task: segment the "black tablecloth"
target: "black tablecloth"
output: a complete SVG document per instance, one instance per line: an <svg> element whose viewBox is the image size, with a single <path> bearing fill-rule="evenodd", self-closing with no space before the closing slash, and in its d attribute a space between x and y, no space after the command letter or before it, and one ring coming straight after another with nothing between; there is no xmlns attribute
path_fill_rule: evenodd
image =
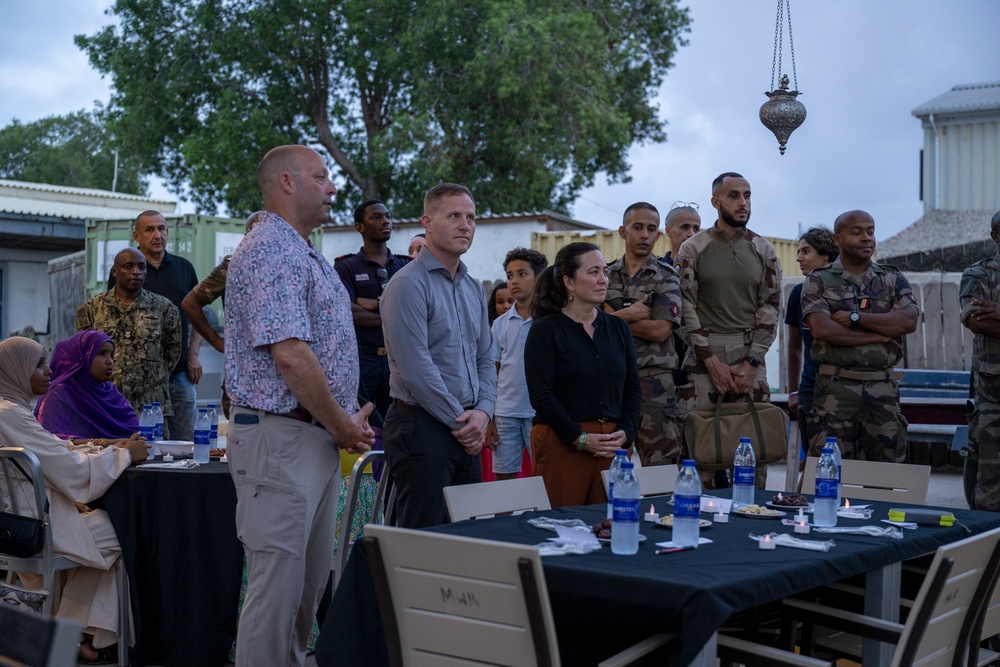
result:
<svg viewBox="0 0 1000 667"><path fill-rule="evenodd" d="M905 531L903 540L852 535L823 536L813 531L806 539L833 539L837 545L827 553L779 547L774 551L761 551L747 534L794 533L777 520L749 519L732 515L728 524L716 524L701 533L714 542L691 551L656 556L654 543L670 540L671 530L644 523L640 531L648 538L634 557L614 556L608 548L582 556L544 557L545 577L565 663L582 665L581 656L590 652L573 646L582 639L627 633L630 642L658 631L677 631L681 638L681 664L687 664L731 614L932 551L939 546L968 536L963 527L926 527ZM317 655L318 665L384 665L386 656L382 631L364 549L355 545L321 632ZM594 505L456 523L431 529L452 534L535 545L552 535L527 523L529 517L578 518L593 524L605 518L606 505ZM960 522L976 533L1000 526L1000 514L951 509ZM874 516L870 521L839 519L838 526L877 524L895 504L872 502ZM661 514L669 512L669 506L654 498L641 501L641 512L645 513L652 502ZM771 498L771 492L757 492L759 503ZM595 662L606 656L588 655Z"/></svg>
<svg viewBox="0 0 1000 667"><path fill-rule="evenodd" d="M130 583L130 592L136 639L131 662L138 665L218 666L224 664L236 634L238 597L242 578L243 551L235 529L236 495L227 464L212 462L191 470L175 470L128 468L104 496L103 502L121 543Z"/></svg>

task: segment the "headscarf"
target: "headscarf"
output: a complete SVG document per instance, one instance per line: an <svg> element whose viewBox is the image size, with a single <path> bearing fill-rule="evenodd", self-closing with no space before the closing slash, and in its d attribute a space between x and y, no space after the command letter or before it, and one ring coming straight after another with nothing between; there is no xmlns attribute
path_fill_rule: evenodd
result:
<svg viewBox="0 0 1000 667"><path fill-rule="evenodd" d="M39 359L43 357L45 353L44 347L36 341L24 337L14 336L0 342L0 396L28 409L32 395L30 379L38 364Z"/></svg>
<svg viewBox="0 0 1000 667"><path fill-rule="evenodd" d="M139 430L138 421L132 408L114 384L95 380L90 369L102 346L112 340L106 333L96 330L86 330L56 344L51 361L52 379L49 391L39 399L34 415L46 430L62 438L127 438Z"/></svg>

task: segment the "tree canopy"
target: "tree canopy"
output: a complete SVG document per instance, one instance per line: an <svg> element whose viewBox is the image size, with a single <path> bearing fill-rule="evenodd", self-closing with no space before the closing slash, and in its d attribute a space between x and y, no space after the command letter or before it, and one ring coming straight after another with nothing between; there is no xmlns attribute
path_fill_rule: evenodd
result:
<svg viewBox="0 0 1000 667"><path fill-rule="evenodd" d="M62 116L51 116L26 124L15 118L10 125L0 129L0 178L50 184L110 190L115 186L116 191L141 195L147 195L147 183L140 169L139 161L123 155L119 156L117 182L115 178L115 149L116 145L98 110L90 112L82 110Z"/></svg>
<svg viewBox="0 0 1000 667"><path fill-rule="evenodd" d="M109 11L120 23L76 39L97 69L114 81L110 112L123 147L177 191L187 184L194 200L205 210L222 203L235 215L259 208L254 169L265 151L281 143L306 143L326 154L339 178L338 206L345 208L369 197L384 200L398 217L420 214L424 190L443 179L464 183L473 190L481 210L503 212L550 208L564 211L600 171L612 182L628 180L627 150L636 142L662 142L667 136L653 100L689 25L688 11L667 0L119 0Z"/></svg>

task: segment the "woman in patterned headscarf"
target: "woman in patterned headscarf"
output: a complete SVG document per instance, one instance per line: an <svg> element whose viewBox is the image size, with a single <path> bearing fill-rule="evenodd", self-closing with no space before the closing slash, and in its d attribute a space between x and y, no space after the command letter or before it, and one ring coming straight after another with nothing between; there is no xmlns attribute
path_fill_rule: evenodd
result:
<svg viewBox="0 0 1000 667"><path fill-rule="evenodd" d="M84 640L80 647L80 657L87 661L109 659L113 651L118 626L117 589L111 567L120 555L120 546L109 518L103 510L92 510L85 505L101 496L131 463L145 460L147 453L145 442L136 436L121 446L98 447L88 442L61 439L45 430L33 416L29 406L32 395L43 395L49 388L51 373L45 362L44 348L38 342L22 337L12 337L0 342L0 446L24 447L38 458L44 475L49 504L50 522L55 552L81 564L80 568L68 571L57 615L75 620L84 627ZM15 492L19 506L26 512L36 512L32 483L14 471ZM19 575L26 588L41 588L40 576L25 573Z"/></svg>
<svg viewBox="0 0 1000 667"><path fill-rule="evenodd" d="M86 330L56 344L51 361L52 379L48 392L40 397L34 414L45 429L62 438L128 438L138 431L139 425L135 412L110 379L114 364L113 360L114 344L106 333L96 330Z"/></svg>

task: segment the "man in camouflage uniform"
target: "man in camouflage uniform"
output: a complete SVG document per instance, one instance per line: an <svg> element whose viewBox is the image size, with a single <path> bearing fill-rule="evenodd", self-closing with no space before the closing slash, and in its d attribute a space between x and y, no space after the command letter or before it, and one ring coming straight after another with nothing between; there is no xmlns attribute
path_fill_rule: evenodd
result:
<svg viewBox="0 0 1000 667"><path fill-rule="evenodd" d="M713 181L712 204L719 214L714 226L699 232L683 243L676 255L676 263L680 271L683 321L682 330L689 344L683 365L690 381L677 391L684 414L694 408L714 405L720 396L731 402L746 397L755 402L770 401L764 357L776 337L780 299L781 270L774 248L770 242L747 228L751 211L749 182L736 172L725 172ZM758 486L763 489L764 475L762 465L755 476ZM707 483L710 475L702 471L703 482Z"/></svg>
<svg viewBox="0 0 1000 667"><path fill-rule="evenodd" d="M610 265L605 310L622 318L628 323L634 339L643 400L643 412L636 442L642 465L674 464L680 452L682 441L682 422L677 404L673 373L678 364L673 333L680 323L681 300L679 279L673 266L659 262L651 250L659 237L659 214L653 205L641 201L626 208L619 233L625 242L625 254Z"/></svg>
<svg viewBox="0 0 1000 667"><path fill-rule="evenodd" d="M844 458L897 462L902 462L906 455L906 422L900 411L898 380L902 374L892 369L903 357L903 336L916 330L919 312L908 281L894 266L876 264L872 259L875 249L875 222L867 212L856 210L844 213L836 219L833 238L840 252L840 257L828 266L810 273L803 285L801 299L802 315L814 338L811 357L819 365L814 394L813 414L806 416L811 455L818 455L827 437L837 437Z"/></svg>
<svg viewBox="0 0 1000 667"><path fill-rule="evenodd" d="M962 323L975 334L974 340L972 369L975 376L975 410L970 420L970 458L978 463L973 501L974 510L1000 511L1000 249L993 257L976 263L963 272L961 283ZM1000 211L991 220L991 239L1000 245Z"/></svg>
<svg viewBox="0 0 1000 667"><path fill-rule="evenodd" d="M160 401L165 416L173 414L169 392L170 374L181 355L181 322L178 309L167 299L143 289L146 270L145 256L137 248L127 248L116 255L112 275L116 282L114 287L79 306L76 312L76 331L93 329L105 332L114 344L115 365L112 381L138 414L144 405ZM169 438L166 419L164 438Z"/></svg>

